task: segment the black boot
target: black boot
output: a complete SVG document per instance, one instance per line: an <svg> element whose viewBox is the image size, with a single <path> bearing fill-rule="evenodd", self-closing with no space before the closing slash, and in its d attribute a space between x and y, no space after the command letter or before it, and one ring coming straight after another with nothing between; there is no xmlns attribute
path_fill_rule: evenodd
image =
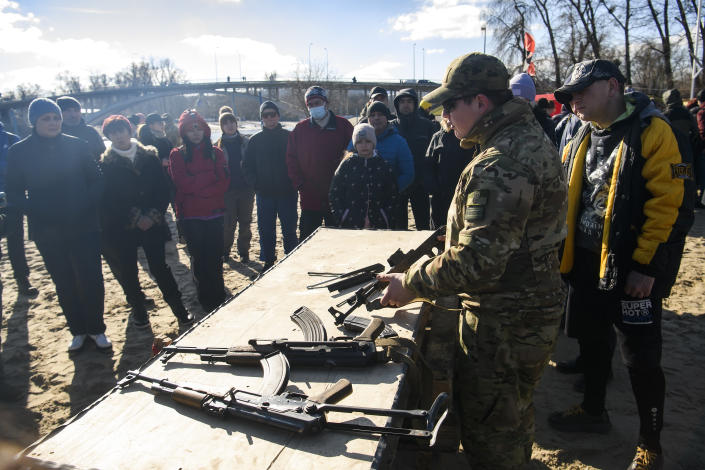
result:
<svg viewBox="0 0 705 470"><path fill-rule="evenodd" d="M180 298L177 300L169 301L167 302L178 321L181 326L189 325L193 323L195 318L193 314L188 312L182 302Z"/></svg>
<svg viewBox="0 0 705 470"><path fill-rule="evenodd" d="M148 328L150 325L148 314L146 309L143 304L140 303L139 305L132 305L132 311L131 315L133 324L138 328Z"/></svg>

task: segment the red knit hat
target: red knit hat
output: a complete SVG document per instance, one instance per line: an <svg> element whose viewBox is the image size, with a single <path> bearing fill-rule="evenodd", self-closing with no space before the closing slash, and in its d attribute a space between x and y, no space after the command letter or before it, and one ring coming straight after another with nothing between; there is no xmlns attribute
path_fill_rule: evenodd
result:
<svg viewBox="0 0 705 470"><path fill-rule="evenodd" d="M196 110L192 109L193 110L185 110L181 115L178 122L179 132L182 138L186 137L185 133L186 129L190 128L196 125L204 131L204 138L210 138L211 134L211 130L207 123L204 119Z"/></svg>
<svg viewBox="0 0 705 470"><path fill-rule="evenodd" d="M129 120L125 116L121 115L112 115L105 119L102 125L102 131L103 135L107 137L108 133L112 133L119 130L122 127L126 128L130 134L132 131L132 126Z"/></svg>

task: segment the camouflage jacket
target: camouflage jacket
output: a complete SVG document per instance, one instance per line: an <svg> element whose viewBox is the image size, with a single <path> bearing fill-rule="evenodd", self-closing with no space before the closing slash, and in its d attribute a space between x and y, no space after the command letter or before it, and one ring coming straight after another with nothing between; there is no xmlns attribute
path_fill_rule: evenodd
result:
<svg viewBox="0 0 705 470"><path fill-rule="evenodd" d="M463 149L479 144L479 151L462 173L448 213L445 251L431 259L420 260L405 274L404 285L423 297L431 298L458 293L467 305L482 300L505 298L509 299L525 298L527 294L544 293L535 297L542 302L553 302L562 295L557 253L565 234L567 184L556 150L537 122L528 104L518 99L513 99L483 116L461 142Z"/></svg>

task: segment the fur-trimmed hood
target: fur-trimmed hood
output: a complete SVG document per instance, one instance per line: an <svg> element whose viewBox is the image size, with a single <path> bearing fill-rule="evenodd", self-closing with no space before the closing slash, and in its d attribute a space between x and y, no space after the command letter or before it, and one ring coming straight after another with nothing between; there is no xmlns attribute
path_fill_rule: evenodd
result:
<svg viewBox="0 0 705 470"><path fill-rule="evenodd" d="M129 167L139 172L144 165L146 159L153 158L159 160L157 148L151 145L146 146L136 140L133 140L137 147L136 155L133 163L126 157L120 155L111 148L106 150L101 156L100 161L101 165L112 165Z"/></svg>

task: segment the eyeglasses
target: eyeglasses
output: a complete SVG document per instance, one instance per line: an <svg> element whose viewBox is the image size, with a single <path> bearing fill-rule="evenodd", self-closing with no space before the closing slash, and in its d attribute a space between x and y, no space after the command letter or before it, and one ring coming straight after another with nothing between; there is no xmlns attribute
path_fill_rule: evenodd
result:
<svg viewBox="0 0 705 470"><path fill-rule="evenodd" d="M472 99L475 95L463 95L465 96L460 96L449 99L442 103L443 111L445 113L449 113L453 111L457 105L460 100Z"/></svg>
<svg viewBox="0 0 705 470"><path fill-rule="evenodd" d="M262 113L262 118L272 118L278 115L274 112L268 112L266 113Z"/></svg>

